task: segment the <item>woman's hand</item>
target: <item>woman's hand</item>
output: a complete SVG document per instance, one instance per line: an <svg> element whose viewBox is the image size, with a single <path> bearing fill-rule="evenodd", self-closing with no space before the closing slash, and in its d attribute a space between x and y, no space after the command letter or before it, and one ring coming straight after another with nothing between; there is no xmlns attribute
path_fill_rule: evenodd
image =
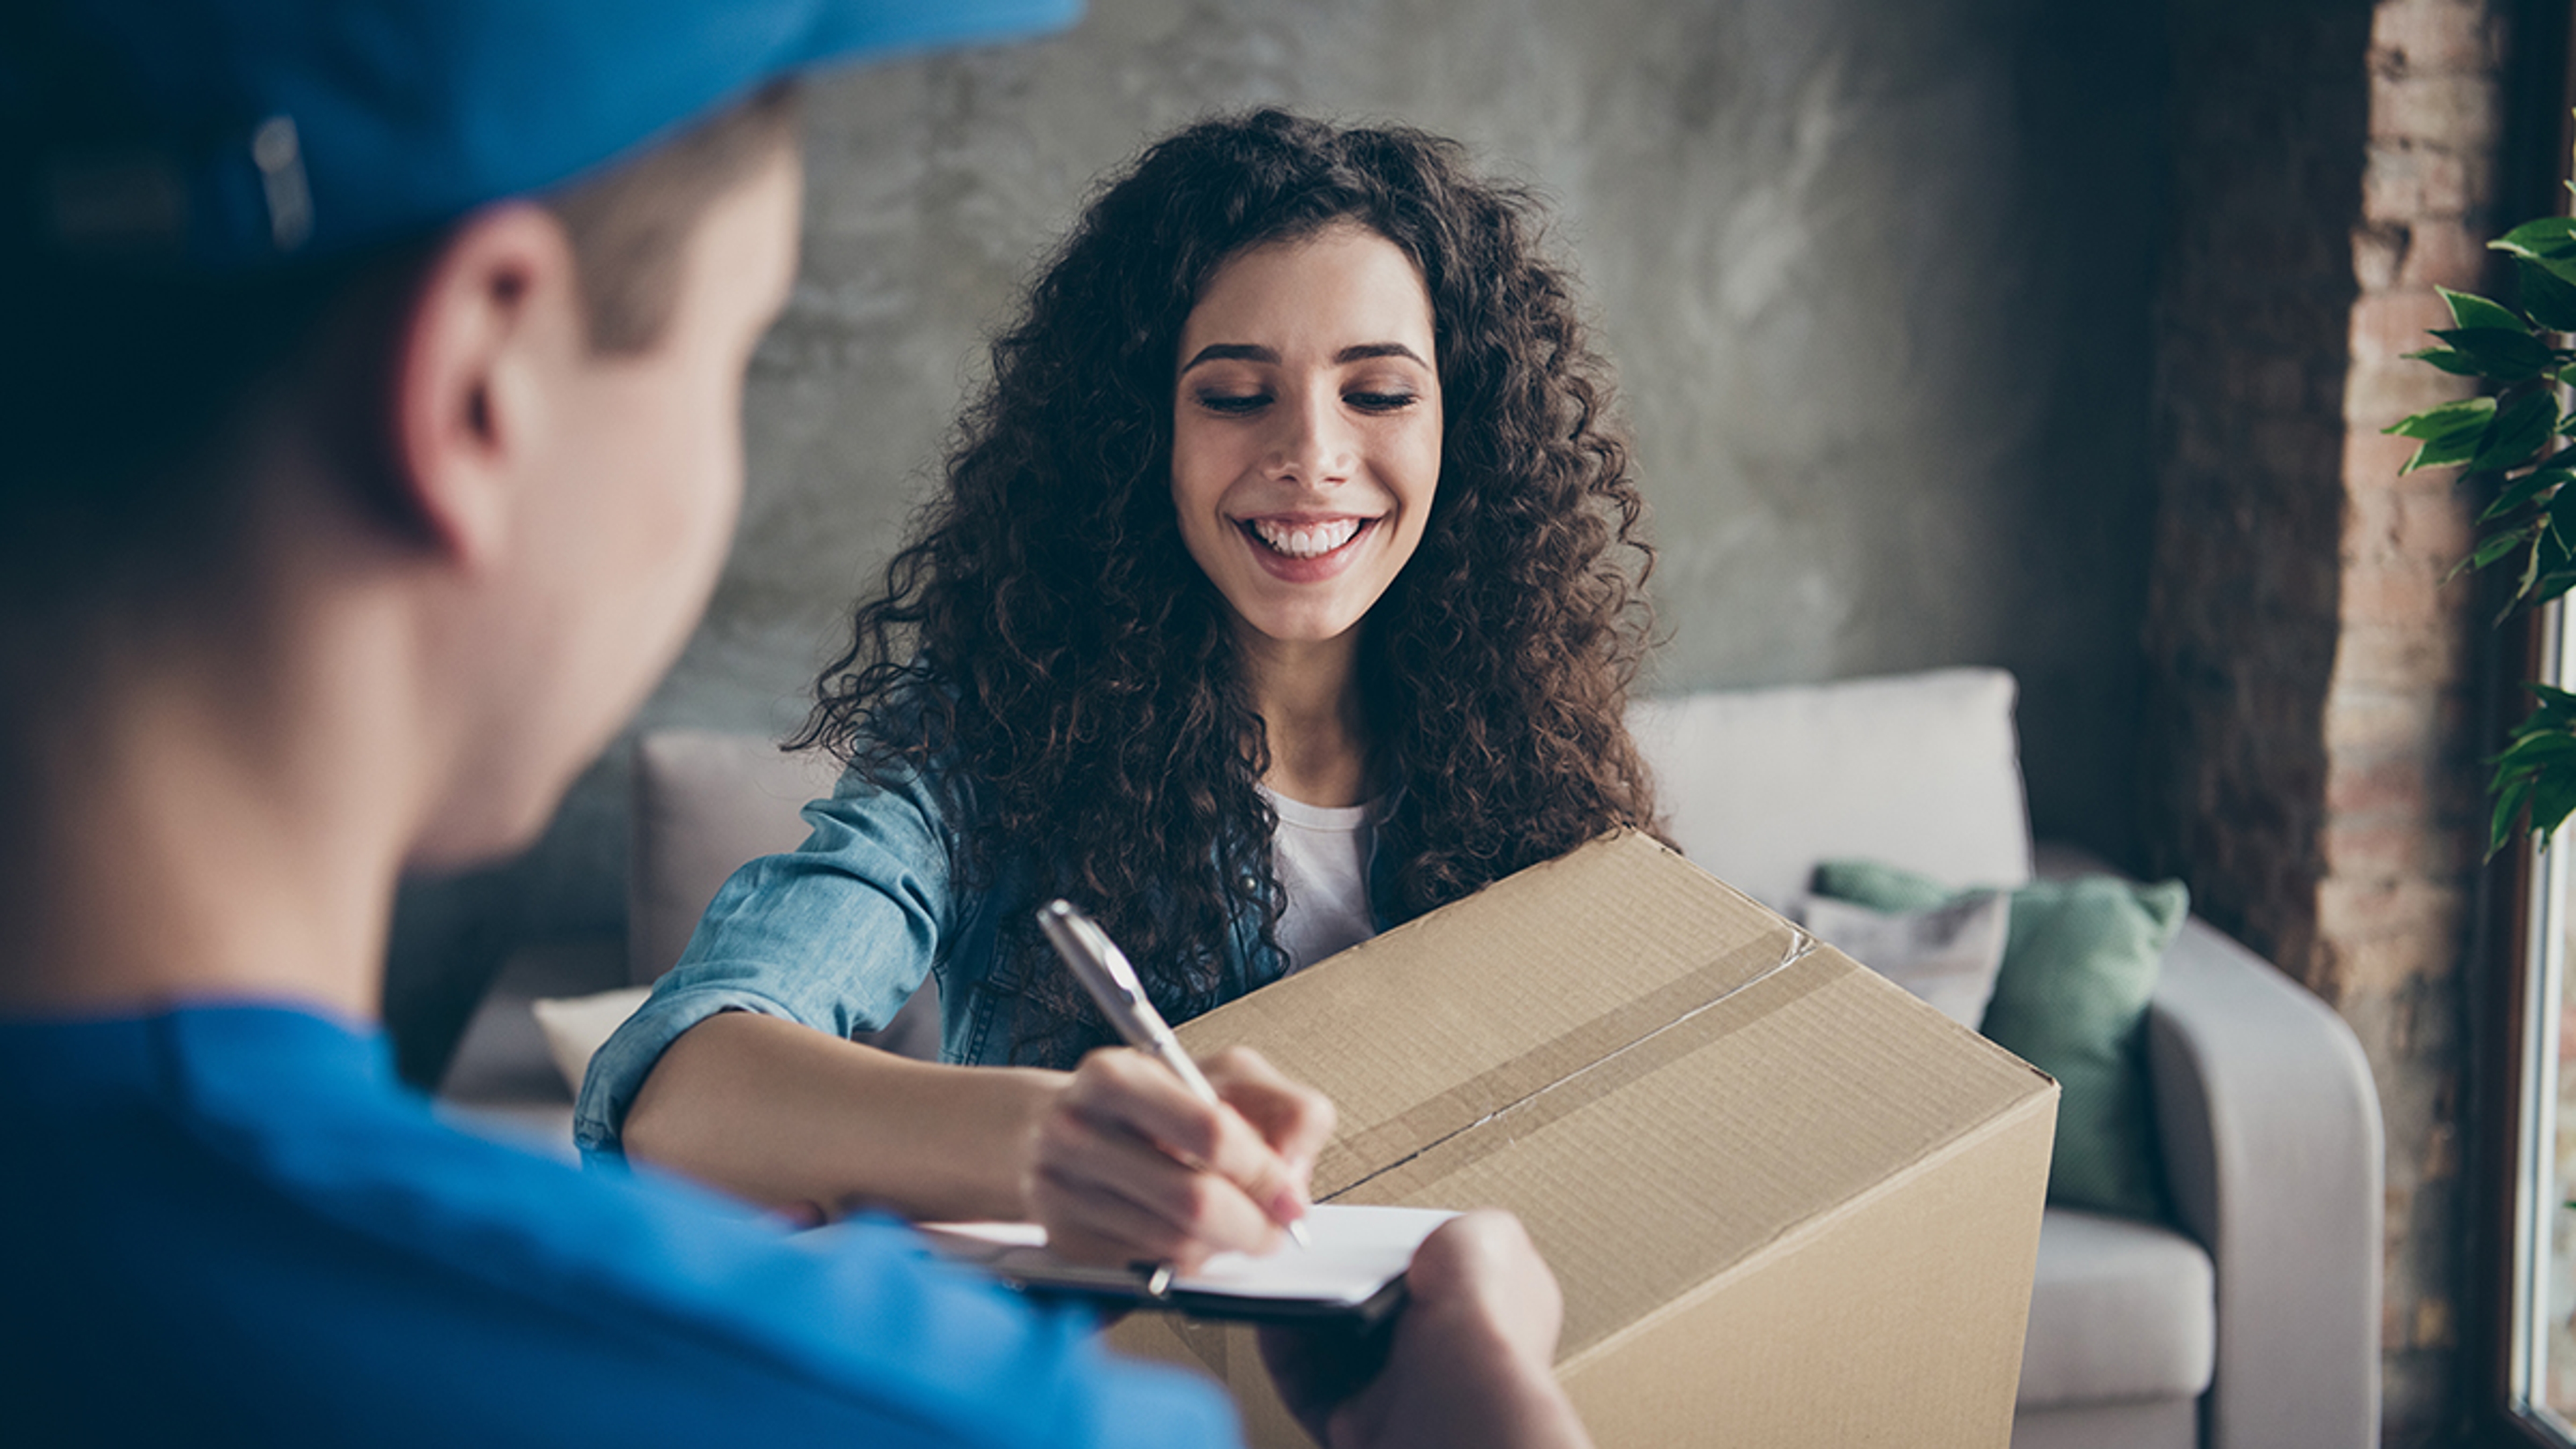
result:
<svg viewBox="0 0 2576 1449"><path fill-rule="evenodd" d="M1265 1327L1260 1335L1263 1356L1285 1403L1311 1435L1331 1449L1444 1449L1587 1449L1591 1440L1551 1371L1563 1311L1560 1289L1517 1218L1487 1209L1442 1224L1418 1249L1407 1273L1407 1300L1388 1335Z"/></svg>
<svg viewBox="0 0 2576 1449"><path fill-rule="evenodd" d="M1253 1050L1236 1046L1199 1062L1224 1105L1200 1103L1168 1068L1131 1048L1102 1049L1087 1055L1034 1126L1024 1190L1030 1216L1048 1229L1050 1248L1070 1260L1099 1263L1164 1262L1186 1274L1220 1251L1264 1252L1278 1246L1284 1225L1304 1216L1313 1161L1333 1131L1334 1109L1322 1095L1282 1076Z"/></svg>

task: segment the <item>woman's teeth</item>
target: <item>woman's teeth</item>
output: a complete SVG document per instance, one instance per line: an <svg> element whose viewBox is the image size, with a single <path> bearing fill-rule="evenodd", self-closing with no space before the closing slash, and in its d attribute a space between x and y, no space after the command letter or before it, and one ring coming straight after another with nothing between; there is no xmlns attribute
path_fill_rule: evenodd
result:
<svg viewBox="0 0 2576 1449"><path fill-rule="evenodd" d="M1261 542L1274 551L1293 558L1313 558L1332 552L1350 541L1363 524L1359 519L1342 519L1313 525L1287 526L1259 520L1251 521L1249 527Z"/></svg>

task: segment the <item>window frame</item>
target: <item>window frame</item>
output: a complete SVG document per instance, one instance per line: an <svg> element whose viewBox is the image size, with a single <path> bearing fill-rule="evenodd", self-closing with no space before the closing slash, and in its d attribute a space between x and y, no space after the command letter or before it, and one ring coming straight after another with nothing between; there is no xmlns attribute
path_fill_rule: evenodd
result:
<svg viewBox="0 0 2576 1449"><path fill-rule="evenodd" d="M2527 1403L2522 1393L2540 1359L2520 1293L2547 1241L2542 1197L2524 1175L2545 1130L2554 1138L2555 1100L2540 1100L2531 1069L2556 1057L2560 1021L2557 1006L2570 966L2566 949L2570 886L2576 886L2576 828L2570 828L2544 857L2525 834L2481 871L2463 985L2467 1022L2462 1121L2467 1130L2463 1326L2458 1378L2468 1444L2560 1449L2576 1446L2576 1425ZM2512 30L2502 154L2499 158L2496 217L2507 223L2568 209L2576 131L2576 0L2517 0L2502 8ZM2525 680L2557 678L2562 644L2576 646L2565 599L2487 629L2509 601L2502 580L2479 577L2473 674L2478 802L2486 802L2484 764L2527 708Z"/></svg>

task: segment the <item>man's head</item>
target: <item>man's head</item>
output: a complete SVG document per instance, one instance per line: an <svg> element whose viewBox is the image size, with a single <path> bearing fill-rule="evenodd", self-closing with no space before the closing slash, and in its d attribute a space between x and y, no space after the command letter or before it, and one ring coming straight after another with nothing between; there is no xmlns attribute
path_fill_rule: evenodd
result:
<svg viewBox="0 0 2576 1449"><path fill-rule="evenodd" d="M451 756L418 825L416 860L465 860L522 843L675 651L712 584L739 492L742 369L792 279L798 178L786 75L824 60L1055 25L1071 14L1063 0L898 5L864 0L381 0L362 6L268 0L39 0L0 21L0 436L11 440L0 483L0 743L70 724L138 670L202 668L211 638L244 643L236 675L273 656L335 660L328 680L244 677L236 693L265 700L402 699L380 724Z"/></svg>
<svg viewBox="0 0 2576 1449"><path fill-rule="evenodd" d="M739 391L751 348L783 302L794 268L798 183L793 90L781 84L637 156L549 193L488 203L431 236L253 279L206 279L113 265L62 268L19 330L47 365L14 395L23 465L0 490L0 577L7 578L0 667L25 699L77 703L94 681L169 652L203 653L202 630L222 623L242 638L313 602L316 569L369 570L412 600L410 666L437 680L448 746L476 763L422 820L417 861L467 861L521 844L670 658L705 600L729 536L740 484Z"/></svg>
<svg viewBox="0 0 2576 1449"><path fill-rule="evenodd" d="M440 250L463 233L453 222L424 235L356 248L351 254L235 272L194 268L113 248L93 255L20 246L0 280L10 318L0 410L11 446L0 474L0 604L54 613L191 583L243 510L220 456L254 396L297 377L381 368L384 358L362 356L403 318ZM643 354L659 343L681 301L685 253L701 219L721 196L794 147L795 89L781 81L629 157L528 198L559 222L570 250L593 351L607 356ZM371 375L349 404L374 406L385 380Z"/></svg>
<svg viewBox="0 0 2576 1449"><path fill-rule="evenodd" d="M795 270L801 167L782 127L744 136L739 165L691 176L686 142L565 206L523 201L489 206L455 228L423 262L385 332L390 354L358 360L361 375L383 365L385 468L365 494L389 513L397 573L418 583L421 662L461 710L452 740L478 757L467 787L448 790L416 848L425 863L466 861L523 843L540 827L574 770L595 754L668 664L704 606L731 534L741 485L740 397L750 353L785 301ZM308 419L338 412L327 373L304 398Z"/></svg>

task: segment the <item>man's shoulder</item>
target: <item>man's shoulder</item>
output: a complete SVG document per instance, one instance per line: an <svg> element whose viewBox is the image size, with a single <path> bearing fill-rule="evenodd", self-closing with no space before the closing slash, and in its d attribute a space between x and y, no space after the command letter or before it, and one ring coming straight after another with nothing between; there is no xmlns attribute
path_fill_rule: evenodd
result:
<svg viewBox="0 0 2576 1449"><path fill-rule="evenodd" d="M396 1404L415 1422L400 1438L455 1439L544 1418L563 1439L647 1417L659 1438L714 1440L836 1427L954 1442L1084 1442L1045 1416L1070 1404L1073 1424L1132 1400L1177 1423L1214 1423L1203 1395L1108 1364L1079 1322L1046 1314L931 1262L909 1234L890 1224L852 1224L816 1247L798 1246L730 1204L675 1183L590 1173L450 1129L391 1078L379 1039L309 1013L252 1007L60 1025L0 1022L0 1041L34 1048L0 1074L0 1099L26 1167L53 1190L0 1196L0 1254L17 1286L7 1338L50 1341L49 1379L104 1394L135 1373L297 1417L296 1437L372 1437ZM83 1056L116 1065L43 1076Z"/></svg>

